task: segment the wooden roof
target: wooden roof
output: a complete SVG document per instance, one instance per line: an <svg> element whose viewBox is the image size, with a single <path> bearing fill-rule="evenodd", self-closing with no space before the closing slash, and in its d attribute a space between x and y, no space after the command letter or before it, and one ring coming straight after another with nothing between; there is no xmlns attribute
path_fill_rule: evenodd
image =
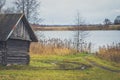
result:
<svg viewBox="0 0 120 80"><path fill-rule="evenodd" d="M8 40L14 30L17 26L18 23L20 23L18 22L22 20L25 26L28 30L28 32L32 41L33 42L37 42L38 41L34 33L27 20L24 15L25 14L0 14L0 41L4 41Z"/></svg>

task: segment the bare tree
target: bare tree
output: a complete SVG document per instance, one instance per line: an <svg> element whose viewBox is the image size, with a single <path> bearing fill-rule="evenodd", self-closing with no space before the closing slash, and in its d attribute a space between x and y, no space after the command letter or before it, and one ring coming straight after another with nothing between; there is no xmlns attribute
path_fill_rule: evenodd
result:
<svg viewBox="0 0 120 80"><path fill-rule="evenodd" d="M37 23L42 19L38 16L40 15L38 11L39 7L40 7L40 3L39 0L15 0L14 4L15 4L18 10L18 12L21 12L25 14L27 19L28 19L28 21L35 23Z"/></svg>
<svg viewBox="0 0 120 80"><path fill-rule="evenodd" d="M5 4L6 0L0 0L0 14L1 12L1 11L3 7Z"/></svg>
<svg viewBox="0 0 120 80"><path fill-rule="evenodd" d="M105 18L103 22L105 26L106 25L110 25L111 23L111 21L109 19Z"/></svg>
<svg viewBox="0 0 120 80"><path fill-rule="evenodd" d="M79 12L78 11L75 18L76 28L77 30L75 32L74 39L75 43L75 47L78 53L79 52L83 52L83 46L85 43L85 39L88 35L88 32L84 31L83 24L84 26L84 21L82 17L81 17Z"/></svg>

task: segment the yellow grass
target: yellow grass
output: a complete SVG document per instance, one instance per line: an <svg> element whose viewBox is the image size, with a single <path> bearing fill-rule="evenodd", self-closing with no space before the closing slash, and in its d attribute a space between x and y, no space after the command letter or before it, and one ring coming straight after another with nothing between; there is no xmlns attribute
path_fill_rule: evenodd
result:
<svg viewBox="0 0 120 80"><path fill-rule="evenodd" d="M30 54L34 54L32 53L36 54L45 55L52 55L50 54L55 55L62 55L71 54L75 53L75 50L63 47L55 47L51 45L47 44L49 45L44 45L40 43L32 43L30 47Z"/></svg>
<svg viewBox="0 0 120 80"><path fill-rule="evenodd" d="M112 61L120 63L120 44L111 44L113 45L108 45L100 48L99 51L100 52L96 55L103 59L105 59L111 61Z"/></svg>

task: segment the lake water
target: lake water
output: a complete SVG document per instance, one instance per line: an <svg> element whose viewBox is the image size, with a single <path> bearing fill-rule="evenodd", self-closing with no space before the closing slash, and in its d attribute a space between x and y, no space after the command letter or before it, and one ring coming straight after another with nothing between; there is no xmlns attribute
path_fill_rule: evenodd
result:
<svg viewBox="0 0 120 80"><path fill-rule="evenodd" d="M93 47L92 48L93 52L94 51L98 50L99 46L107 45L108 44L112 44L113 42L116 43L120 43L120 31L115 30L113 31L85 31L89 33L88 35L89 36L85 38L86 43L87 42L91 42ZM54 38L58 38L62 40L67 39L68 40L72 40L73 42L74 39L75 31L36 31L36 33L39 40L41 38L40 34L43 34L44 36L44 38L42 36L42 39L49 39Z"/></svg>

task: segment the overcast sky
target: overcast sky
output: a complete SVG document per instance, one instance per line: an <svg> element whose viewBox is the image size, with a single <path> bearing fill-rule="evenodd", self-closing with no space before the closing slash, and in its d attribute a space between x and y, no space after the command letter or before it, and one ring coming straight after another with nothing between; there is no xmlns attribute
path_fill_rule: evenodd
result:
<svg viewBox="0 0 120 80"><path fill-rule="evenodd" d="M120 14L120 0L40 0L41 2L41 6L39 10L40 10L41 15L40 16L45 20L40 24L61 24L65 25L74 24L75 22L75 16L77 11L79 11L81 15L85 20L86 23L89 24L95 24L102 23L105 18L109 18L112 22L118 14L119 16ZM7 5L11 5L10 2L14 1L12 0L7 0Z"/></svg>

